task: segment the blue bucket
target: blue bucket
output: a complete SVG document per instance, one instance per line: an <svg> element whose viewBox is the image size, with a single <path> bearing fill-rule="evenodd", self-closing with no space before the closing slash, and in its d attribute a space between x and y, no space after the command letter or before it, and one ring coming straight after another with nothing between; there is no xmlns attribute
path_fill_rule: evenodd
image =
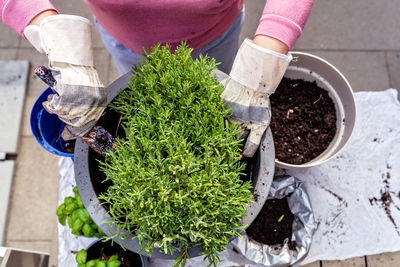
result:
<svg viewBox="0 0 400 267"><path fill-rule="evenodd" d="M39 144L45 149L49 152L58 156L73 157L74 153L68 153L65 149L65 141L61 138L61 133L66 125L59 119L57 115L48 113L43 107L42 103L47 100L48 96L49 95L54 93L49 86L38 98L32 108L31 113L30 122L31 128L33 135Z"/></svg>

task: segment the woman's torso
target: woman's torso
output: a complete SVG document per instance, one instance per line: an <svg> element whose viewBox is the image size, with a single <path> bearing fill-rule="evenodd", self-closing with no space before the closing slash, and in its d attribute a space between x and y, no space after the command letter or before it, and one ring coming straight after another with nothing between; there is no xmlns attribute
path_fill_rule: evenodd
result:
<svg viewBox="0 0 400 267"><path fill-rule="evenodd" d="M243 0L135 0L84 0L96 17L99 23L115 38L127 47L138 53L142 53L142 47L149 47L156 43L169 43L173 49L183 40L187 40L188 44L196 50L216 38L226 30L233 22L243 6Z"/></svg>

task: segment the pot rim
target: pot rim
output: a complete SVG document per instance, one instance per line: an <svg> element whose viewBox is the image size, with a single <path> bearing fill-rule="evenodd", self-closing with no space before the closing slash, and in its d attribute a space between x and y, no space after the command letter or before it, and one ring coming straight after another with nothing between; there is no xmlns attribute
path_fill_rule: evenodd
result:
<svg viewBox="0 0 400 267"><path fill-rule="evenodd" d="M73 153L69 153L58 148L54 145L48 142L44 137L43 130L45 130L47 125L54 127L54 121L60 125L59 131L56 131L57 135L61 137L61 133L65 126L65 123L64 123L58 119L57 115L51 114L49 113L43 108L42 103L47 100L48 95L53 94L53 90L49 87L44 90L36 100L31 110L30 117L30 125L31 131L34 137L41 147L42 147L47 151L55 155L60 156L69 157L73 157ZM46 116L47 119L51 118L50 122L42 119L42 116ZM57 144L61 143L59 141Z"/></svg>
<svg viewBox="0 0 400 267"><path fill-rule="evenodd" d="M300 56L315 60L329 68L331 73L335 76L334 78L339 80L344 85L341 90L345 90L347 96L345 100L341 98L334 86L323 76L319 74L318 70L310 69L303 67L314 74L311 76L319 76L327 83L330 90L328 90L330 96L335 103L336 108L343 109L339 112L342 116L337 116L337 124L339 128L336 133L334 139L325 151L321 153L322 156L315 158L308 162L301 164L292 164L283 162L275 159L276 166L280 168L293 169L303 169L319 165L326 162L339 154L344 148L351 138L355 124L356 112L356 107L353 90L350 84L343 74L332 64L326 60L318 56L304 52L292 51L291 53L293 57L293 63L296 63ZM349 133L347 135L343 133L345 130ZM291 65L289 64L288 70L290 70ZM343 105L344 101L347 105Z"/></svg>
<svg viewBox="0 0 400 267"><path fill-rule="evenodd" d="M89 148L87 144L78 138L75 145L74 164L75 178L79 193L86 209L95 223L109 236L118 236L113 240L124 247L145 256L150 256L144 251L140 251L142 247L132 233L124 238L119 237L110 217L98 199L91 182L88 162ZM269 128L262 140L262 145L266 148L260 155L261 168L258 166L258 174L259 178L254 187L254 192L258 194L257 201L250 204L247 208L247 212L242 221L243 224L250 224L255 218L263 206L267 198L274 174L275 158L275 153L271 130ZM128 73L115 80L107 89L107 103L110 103L117 95L122 88L126 88L127 84L130 80L132 73ZM158 249L154 249L151 255L156 258L175 259L181 255L181 251L176 251L172 254L165 254ZM189 247L188 251L189 257L193 257L198 256L205 249L200 245Z"/></svg>

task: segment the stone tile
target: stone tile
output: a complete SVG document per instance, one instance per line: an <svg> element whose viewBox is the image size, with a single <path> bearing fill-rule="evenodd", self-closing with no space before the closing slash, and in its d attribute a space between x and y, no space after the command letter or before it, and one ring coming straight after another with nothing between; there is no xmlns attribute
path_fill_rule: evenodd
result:
<svg viewBox="0 0 400 267"><path fill-rule="evenodd" d="M0 246L2 246L4 240L5 228L7 224L7 219L9 203L10 192L11 190L12 182L14 171L15 162L7 160L8 161L0 161L0 174L1 172L0 181Z"/></svg>
<svg viewBox="0 0 400 267"><path fill-rule="evenodd" d="M1 23L0 26L0 37L1 35L0 42L0 48L16 48L19 46L19 42L21 38L18 33L15 32L15 31Z"/></svg>
<svg viewBox="0 0 400 267"><path fill-rule="evenodd" d="M58 251L59 247L58 242L58 224L55 224L53 228L53 231L51 243L50 252L49 267L56 267L58 264Z"/></svg>
<svg viewBox="0 0 400 267"><path fill-rule="evenodd" d="M246 1L245 4L245 18L244 22L239 38L239 44L241 44L245 38L253 39L254 35L259 23L265 4L266 0L254 0L250 1Z"/></svg>
<svg viewBox="0 0 400 267"><path fill-rule="evenodd" d="M325 267L365 267L365 258L363 257L356 257L358 258L353 258L345 260L339 261L322 261L322 266Z"/></svg>
<svg viewBox="0 0 400 267"><path fill-rule="evenodd" d="M21 125L21 136L30 137L34 136L33 135L30 126L30 118L31 110L37 98L38 97L29 96L25 98L24 110Z"/></svg>
<svg viewBox="0 0 400 267"><path fill-rule="evenodd" d="M109 53L106 49L94 49L94 64L96 68L100 78L106 87L108 83L108 79L109 67L111 59L111 55Z"/></svg>
<svg viewBox="0 0 400 267"><path fill-rule="evenodd" d="M387 60L389 69L390 80L390 84L392 88L395 88L400 90L400 52L387 52L386 55Z"/></svg>
<svg viewBox="0 0 400 267"><path fill-rule="evenodd" d="M37 98L47 87L45 83L38 78L34 73L34 67L41 65L48 66L48 61L46 56L39 53L33 48L19 48L18 55L17 59L25 59L30 61L31 65L29 76L28 92L27 96L33 96ZM106 85L107 81L108 69L111 58L110 54L108 52L105 48L94 48L94 63L102 80Z"/></svg>
<svg viewBox="0 0 400 267"><path fill-rule="evenodd" d="M51 1L60 14L71 14L85 17L89 19L93 18L93 16L90 10L86 4L83 1L79 0L71 0L67 1L61 0L53 0Z"/></svg>
<svg viewBox="0 0 400 267"><path fill-rule="evenodd" d="M25 38L21 38L20 41L20 46L18 47L23 48L33 48L33 47Z"/></svg>
<svg viewBox="0 0 400 267"><path fill-rule="evenodd" d="M376 49L380 50L389 49L400 49L400 30L399 32L400 18L398 12L400 9L400 1L382 0L383 1L365 0L355 0L351 1L345 0L338 0L334 1L328 0L320 0L314 2L314 6L308 21L302 35L296 43L295 49Z"/></svg>
<svg viewBox="0 0 400 267"><path fill-rule="evenodd" d="M20 137L20 147L16 163L16 169L14 177L14 185L12 191L7 234L7 240L23 240L25 241L52 240L52 230L57 221L56 212L58 197L58 184L59 180L58 165L58 158L41 148L33 137Z"/></svg>
<svg viewBox="0 0 400 267"><path fill-rule="evenodd" d="M109 67L108 80L108 84L110 84L114 81L121 76L121 75L118 70L111 56L110 66Z"/></svg>
<svg viewBox="0 0 400 267"><path fill-rule="evenodd" d="M52 3L58 10L60 14L70 14L82 16L87 18L93 23L94 17L87 5L83 1L79 0L63 1L65 0L53 0ZM93 47L98 48L104 48L100 35L97 30L96 26L93 24L92 33ZM31 44L23 38L21 38L20 47L27 48L32 48Z"/></svg>
<svg viewBox="0 0 400 267"><path fill-rule="evenodd" d="M52 2L57 9L58 9L60 13L67 14L72 14L82 16L88 18L93 23L92 32L93 47L96 48L104 48L104 46L99 33L96 26L94 24L94 17L92 13L86 4L81 0L73 0L69 1L59 0L54 0L56 1L52 1Z"/></svg>
<svg viewBox="0 0 400 267"><path fill-rule="evenodd" d="M15 60L17 56L17 48L0 48L0 60Z"/></svg>
<svg viewBox="0 0 400 267"><path fill-rule="evenodd" d="M400 252L395 252L393 253L386 253L374 255L368 255L367 257L368 267L389 267L400 266Z"/></svg>
<svg viewBox="0 0 400 267"><path fill-rule="evenodd" d="M0 122L0 151L9 153L16 154L17 150L18 140L20 128L20 123L22 115L27 82L27 78L29 65L28 61L0 61L0 115L1 113Z"/></svg>
<svg viewBox="0 0 400 267"><path fill-rule="evenodd" d="M390 84L386 64L384 52L361 52L327 51L305 51L318 56L319 56L332 64L340 70L349 82L354 91L375 91L390 89Z"/></svg>
<svg viewBox="0 0 400 267"><path fill-rule="evenodd" d="M300 265L303 267L321 267L321 262L319 261L315 261L317 262L313 262L305 265Z"/></svg>
<svg viewBox="0 0 400 267"><path fill-rule="evenodd" d="M47 66L48 62L47 58L45 55L41 54L38 52L33 48L20 48L18 51L17 59L26 60L30 61L30 67L28 85L27 96L32 96L37 97L47 88L46 84L37 77L34 73L34 68L37 66L42 65Z"/></svg>
<svg viewBox="0 0 400 267"><path fill-rule="evenodd" d="M22 241L12 240L8 240L6 244L7 247L19 249L31 250L33 251L49 253L51 250L51 241Z"/></svg>
<svg viewBox="0 0 400 267"><path fill-rule="evenodd" d="M92 40L93 44L92 44L94 48L105 48L102 38L99 32L97 27L93 23L92 30ZM93 22L93 18L92 21Z"/></svg>

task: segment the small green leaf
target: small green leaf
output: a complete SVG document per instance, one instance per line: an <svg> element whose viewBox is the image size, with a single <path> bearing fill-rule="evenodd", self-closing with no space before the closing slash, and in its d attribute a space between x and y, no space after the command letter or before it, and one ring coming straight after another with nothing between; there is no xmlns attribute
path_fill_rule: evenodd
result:
<svg viewBox="0 0 400 267"><path fill-rule="evenodd" d="M76 197L76 201L78 205L79 208L84 208L84 205L79 195L77 196Z"/></svg>
<svg viewBox="0 0 400 267"><path fill-rule="evenodd" d="M68 204L66 204L66 211L70 213L77 209L78 208L78 204L77 206L76 202L72 202Z"/></svg>
<svg viewBox="0 0 400 267"><path fill-rule="evenodd" d="M76 231L80 231L82 228L84 224L83 220L82 222L79 218L77 219L73 222L72 229L72 230Z"/></svg>
<svg viewBox="0 0 400 267"><path fill-rule="evenodd" d="M59 216L60 216L64 215L65 211L65 205L64 203L60 205L57 209L56 215L57 214Z"/></svg>
<svg viewBox="0 0 400 267"><path fill-rule="evenodd" d="M64 215L58 216L58 220L61 225L65 226L66 224L67 215L66 214L62 214Z"/></svg>
<svg viewBox="0 0 400 267"><path fill-rule="evenodd" d="M96 260L91 260L86 263L86 267L95 267L96 263Z"/></svg>
<svg viewBox="0 0 400 267"><path fill-rule="evenodd" d="M81 249L76 255L76 262L79 264L85 264L86 262L87 257L87 253L85 249Z"/></svg>
<svg viewBox="0 0 400 267"><path fill-rule="evenodd" d="M87 237L93 237L95 235L95 231L89 224L85 223L82 228L82 230L83 234Z"/></svg>
<svg viewBox="0 0 400 267"><path fill-rule="evenodd" d="M118 260L118 255L112 255L109 259L109 261Z"/></svg>
<svg viewBox="0 0 400 267"><path fill-rule="evenodd" d="M68 225L71 229L73 226L73 221L72 216L68 216L67 220L68 224Z"/></svg>
<svg viewBox="0 0 400 267"><path fill-rule="evenodd" d="M86 210L87 209L82 208L77 210L77 214L80 220L81 220L86 223L90 223L92 221L91 218Z"/></svg>
<svg viewBox="0 0 400 267"><path fill-rule="evenodd" d="M121 261L117 260L111 260L113 261L108 261L107 263L107 267L119 267L121 265Z"/></svg>
<svg viewBox="0 0 400 267"><path fill-rule="evenodd" d="M95 267L107 267L107 262L105 261L99 260L98 262L97 260Z"/></svg>

